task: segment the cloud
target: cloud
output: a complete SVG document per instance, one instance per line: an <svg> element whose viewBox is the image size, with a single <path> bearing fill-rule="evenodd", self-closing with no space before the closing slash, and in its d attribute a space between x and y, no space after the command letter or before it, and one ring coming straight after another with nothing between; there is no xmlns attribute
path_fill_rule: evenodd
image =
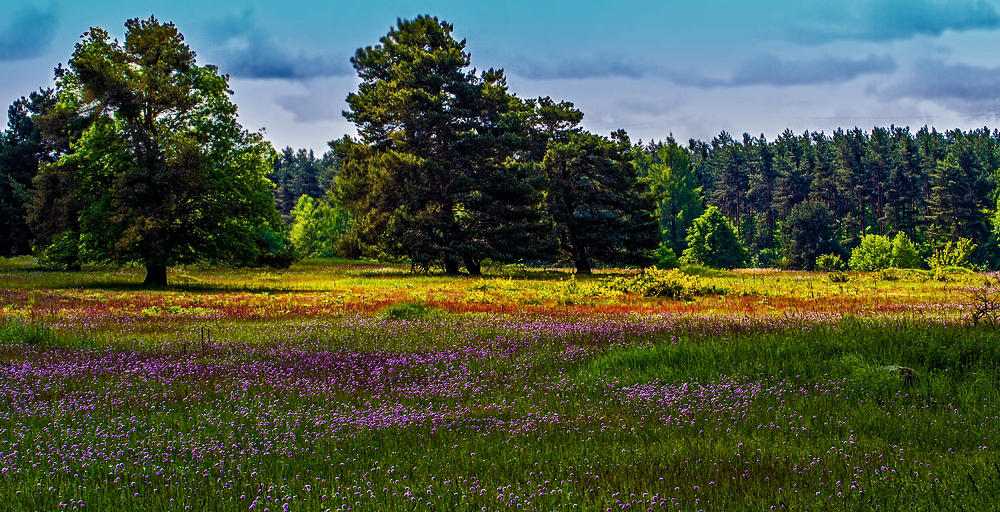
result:
<svg viewBox="0 0 1000 512"><path fill-rule="evenodd" d="M237 16L231 16L215 20L210 26L208 40L216 46L210 51L221 71L240 78L266 78L297 79L328 76L343 76L351 71L347 57L328 52L307 52L292 47L271 34L257 22L255 15L250 9Z"/></svg>
<svg viewBox="0 0 1000 512"><path fill-rule="evenodd" d="M38 57L43 55L53 40L58 20L54 9L42 10L35 7L29 7L11 16L0 30L0 61L18 60Z"/></svg>
<svg viewBox="0 0 1000 512"><path fill-rule="evenodd" d="M592 56L563 59L546 63L519 58L510 71L519 76L531 79L557 79L570 80L608 78L623 78L637 80L649 78L662 79L681 86L700 88L736 87L756 85L788 86L844 83L864 74L893 72L898 68L892 57L871 55L861 60L826 57L810 60L786 60L774 55L762 55L740 63L729 78L712 77L695 70L681 70L662 66L625 57L596 57Z"/></svg>
<svg viewBox="0 0 1000 512"><path fill-rule="evenodd" d="M727 85L732 86L759 85L769 85L782 86L844 83L864 74L895 72L897 68L896 62L889 56L878 57L873 54L863 60L843 59L828 57L811 60L785 60L773 55L765 55L744 62L736 69Z"/></svg>
<svg viewBox="0 0 1000 512"><path fill-rule="evenodd" d="M282 109L293 114L293 121L297 123L310 123L322 121L343 120L343 110L349 109L345 99L354 82L346 83L344 78L317 78L303 81L301 85L305 88L304 94L286 95L276 96L275 101Z"/></svg>
<svg viewBox="0 0 1000 512"><path fill-rule="evenodd" d="M995 7L982 0L856 0L840 2L806 2L803 8L789 13L790 21L782 36L793 41L806 44L820 44L840 40L855 40L880 42L909 39L919 35L938 36L947 31L990 30L1000 28L1000 16Z"/></svg>
<svg viewBox="0 0 1000 512"><path fill-rule="evenodd" d="M948 64L940 60L925 59L917 62L906 76L895 83L883 88L879 93L885 98L897 98L901 97L939 102L956 108L966 113L995 115L1000 112L1000 68L983 67L964 64Z"/></svg>
<svg viewBox="0 0 1000 512"><path fill-rule="evenodd" d="M525 58L516 58L513 66L509 68L512 73L525 78L541 80L558 79L583 79L621 77L633 79L639 79L648 76L650 72L649 65L633 58L625 56L608 56L586 55L569 57L556 60L542 61Z"/></svg>

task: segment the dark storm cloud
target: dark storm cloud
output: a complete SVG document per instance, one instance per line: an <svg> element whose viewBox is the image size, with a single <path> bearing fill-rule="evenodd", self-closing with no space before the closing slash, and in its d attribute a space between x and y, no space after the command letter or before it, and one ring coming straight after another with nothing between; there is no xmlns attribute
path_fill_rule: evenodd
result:
<svg viewBox="0 0 1000 512"><path fill-rule="evenodd" d="M797 16L791 20L783 35L793 41L808 44L819 44L840 40L854 40L879 42L908 39L919 35L937 36L948 30L960 32L964 31L1000 28L1000 16L995 7L981 0L884 0L880 1L853 1L818 3L806 3L804 10L797 11L804 16Z"/></svg>
<svg viewBox="0 0 1000 512"><path fill-rule="evenodd" d="M38 57L44 54L53 39L58 19L53 9L43 10L37 8L29 7L15 13L5 21L0 21L0 61L20 60Z"/></svg>
<svg viewBox="0 0 1000 512"><path fill-rule="evenodd" d="M241 15L217 19L210 25L208 38L215 46L206 52L212 57L213 62L219 66L221 71L242 78L263 78L296 79L327 76L342 76L351 71L347 57L328 52L319 52L311 53L295 49L279 40L258 23L252 11L246 11Z"/></svg>

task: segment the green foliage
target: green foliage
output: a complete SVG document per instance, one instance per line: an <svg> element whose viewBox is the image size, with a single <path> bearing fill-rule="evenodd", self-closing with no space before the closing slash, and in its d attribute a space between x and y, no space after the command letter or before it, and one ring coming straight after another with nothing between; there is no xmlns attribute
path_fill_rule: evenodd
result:
<svg viewBox="0 0 1000 512"><path fill-rule="evenodd" d="M273 171L267 176L275 185L274 195L278 210L283 215L289 215L303 194L319 200L332 186L338 163L333 153L329 152L318 159L311 150L307 151L303 149L296 151L287 146L275 160Z"/></svg>
<svg viewBox="0 0 1000 512"><path fill-rule="evenodd" d="M937 163L930 176L928 203L930 225L929 230L932 239L946 239L967 238L980 241L988 231L987 220L983 207L993 186L990 172L998 167L996 156L988 157L982 153L996 154L996 150L981 147L985 141L971 133L967 135L957 130L949 133L953 138L945 158Z"/></svg>
<svg viewBox="0 0 1000 512"><path fill-rule="evenodd" d="M37 173L40 164L49 161L52 155L46 150L41 129L35 119L51 108L56 101L53 89L46 89L35 92L14 102L8 110L8 129L0 134L0 257L30 254L33 238L26 220L28 204L33 190L33 180Z"/></svg>
<svg viewBox="0 0 1000 512"><path fill-rule="evenodd" d="M703 283L698 277L686 275L675 269L671 270L646 269L639 273L631 275L603 280L601 284L609 290L626 293L637 293L647 297L662 298L676 300L690 301L696 296L726 294L727 290Z"/></svg>
<svg viewBox="0 0 1000 512"><path fill-rule="evenodd" d="M849 265L852 270L869 272L888 268L892 266L892 243L887 236L870 234L863 237L860 245L853 250L849 261Z"/></svg>
<svg viewBox="0 0 1000 512"><path fill-rule="evenodd" d="M824 254L816 258L815 269L819 271L840 271L845 270L847 266L838 254Z"/></svg>
<svg viewBox="0 0 1000 512"><path fill-rule="evenodd" d="M636 147L634 151L637 169L640 175L648 178L652 193L657 206L656 213L659 220L662 241L678 255L686 248L686 233L696 218L700 216L704 210L702 202L702 189L698 184L692 164L690 152L682 147L671 137L664 143L652 144L645 148Z"/></svg>
<svg viewBox="0 0 1000 512"><path fill-rule="evenodd" d="M771 248L766 248L758 251L752 258L752 266L756 268L771 268L783 266L784 262L782 256L778 250Z"/></svg>
<svg viewBox="0 0 1000 512"><path fill-rule="evenodd" d="M260 134L246 131L236 121L236 106L230 101L228 79L213 66L197 67L193 53L173 24L150 20L129 19L124 42L112 41L105 29L93 28L83 36L57 83L59 106L53 116L63 109L94 113L91 123L71 145L72 151L40 172L34 218L57 239L60 222L64 230L77 227L60 215L47 216L42 205L69 196L77 202L67 217L78 222L81 261L122 264L138 262L147 268L147 285L166 286L166 266L203 262L245 266L281 260L288 250L271 242L281 239L281 226L266 175L271 169L274 152Z"/></svg>
<svg viewBox="0 0 1000 512"><path fill-rule="evenodd" d="M666 270L673 269L679 267L679 261L673 249L666 245L666 242L661 242L660 246L655 250L653 252L653 256L656 261L654 265L657 269Z"/></svg>
<svg viewBox="0 0 1000 512"><path fill-rule="evenodd" d="M648 195L648 185L638 178L632 162L631 144L623 131L615 132L610 139L574 129L563 134L563 141L556 138L550 140L542 165L548 177L548 209L556 227L557 238L563 250L568 253L575 265L578 273L590 273L592 258L607 264L623 264L644 265L648 263L646 252L656 247L659 239L656 220L652 215L653 205Z"/></svg>
<svg viewBox="0 0 1000 512"><path fill-rule="evenodd" d="M690 227L686 238L688 247L684 251L681 258L681 262L699 264L717 268L730 269L745 266L749 254L738 239L732 225L716 207L709 207Z"/></svg>
<svg viewBox="0 0 1000 512"><path fill-rule="evenodd" d="M845 283L850 281L850 278L845 272L837 270L839 271L834 271L829 273L828 276L829 281L836 283Z"/></svg>
<svg viewBox="0 0 1000 512"><path fill-rule="evenodd" d="M341 236L349 231L351 223L351 216L345 211L335 206L325 199L315 199L307 195L302 195L299 199L297 204L291 211L293 222L291 229L290 239L297 252L303 257L317 257L328 258L335 256L335 248Z"/></svg>
<svg viewBox="0 0 1000 512"><path fill-rule="evenodd" d="M40 259L43 264L50 265L69 270L79 270L80 255L79 250L80 245L79 240L79 236L76 232L70 231L65 231L57 235L50 245L45 248Z"/></svg>
<svg viewBox="0 0 1000 512"><path fill-rule="evenodd" d="M937 271L951 267L955 267L968 269L970 266L970 258L977 245L972 243L971 239L961 238L956 242L948 241L945 245L935 249L932 255L926 260L931 269Z"/></svg>
<svg viewBox="0 0 1000 512"><path fill-rule="evenodd" d="M908 237L904 232L901 231L896 234L892 241L891 254L891 267L902 269L917 269L921 267L922 263L919 255L915 247Z"/></svg>
<svg viewBox="0 0 1000 512"><path fill-rule="evenodd" d="M436 310L421 302L404 302L392 304L386 307L381 311L389 319L411 321L418 320L426 318L434 314Z"/></svg>
<svg viewBox="0 0 1000 512"><path fill-rule="evenodd" d="M814 268L816 258L824 254L843 254L843 251L836 239L834 228L835 224L833 213L825 204L817 201L804 201L794 206L785 222L784 234L786 238L786 244L789 263L793 268L810 269Z"/></svg>
<svg viewBox="0 0 1000 512"><path fill-rule="evenodd" d="M432 264L443 263L448 274L457 274L462 261L471 273L478 273L481 260L512 261L542 252L550 230L543 215L539 173L524 159L515 157L529 144L528 123L532 107L509 94L503 72L491 69L478 74L469 68L471 61L464 42L452 38L453 26L430 16L419 16L413 20L400 20L376 46L359 49L352 60L361 82L357 91L346 98L350 108L344 115L358 127L359 141L347 137L331 145L340 164L336 194L338 200L355 218L351 244L367 253L408 258L416 267L429 268Z"/></svg>

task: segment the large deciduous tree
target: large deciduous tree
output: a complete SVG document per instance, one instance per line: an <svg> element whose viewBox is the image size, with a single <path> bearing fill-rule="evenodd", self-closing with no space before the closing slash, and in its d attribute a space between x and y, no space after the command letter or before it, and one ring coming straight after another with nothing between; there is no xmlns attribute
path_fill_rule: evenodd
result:
<svg viewBox="0 0 1000 512"><path fill-rule="evenodd" d="M281 228L267 175L271 171L274 151L259 134L246 131L236 121L236 106L231 102L227 76L219 74L214 66L198 66L194 54L174 25L152 18L127 20L124 43L112 40L104 29L93 28L83 35L65 69L57 74L58 112L71 112L88 117L91 123L72 144L72 151L42 169L36 181L34 223L43 232L48 225L52 241L67 240L78 243L80 261L122 264L136 262L146 267L146 286L166 286L168 266L198 262L247 265L276 260L283 247L278 234ZM66 216L45 214L46 203L73 203Z"/></svg>
<svg viewBox="0 0 1000 512"><path fill-rule="evenodd" d="M443 262L447 274L457 274L463 262L470 273L477 275L482 258L513 260L531 253L531 240L544 238L545 226L533 168L515 157L528 145L530 107L508 93L503 71L489 70L478 74L470 68L470 56L465 50L465 42L452 38L453 25L422 15L413 20L400 20L376 46L359 49L352 61L361 81L357 92L349 95L346 118L358 126L359 140L346 137L331 144L342 165L337 182L337 199L354 215L356 222L352 236L369 254L405 257L421 268Z"/></svg>

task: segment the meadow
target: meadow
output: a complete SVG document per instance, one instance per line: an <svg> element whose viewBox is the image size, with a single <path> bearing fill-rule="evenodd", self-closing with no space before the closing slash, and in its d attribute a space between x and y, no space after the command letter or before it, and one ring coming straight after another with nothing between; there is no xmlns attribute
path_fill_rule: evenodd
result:
<svg viewBox="0 0 1000 512"><path fill-rule="evenodd" d="M16 510L656 510L1000 510L1000 346L993 274L908 272L849 273L847 282L819 273L750 269L731 272L691 269L684 274L607 270L580 278L563 269L489 268L483 278L411 274L408 266L342 261L303 261L286 271L171 269L169 290L143 290L141 269L96 269L75 273L51 272L23 259L0 261L0 499Z"/></svg>

